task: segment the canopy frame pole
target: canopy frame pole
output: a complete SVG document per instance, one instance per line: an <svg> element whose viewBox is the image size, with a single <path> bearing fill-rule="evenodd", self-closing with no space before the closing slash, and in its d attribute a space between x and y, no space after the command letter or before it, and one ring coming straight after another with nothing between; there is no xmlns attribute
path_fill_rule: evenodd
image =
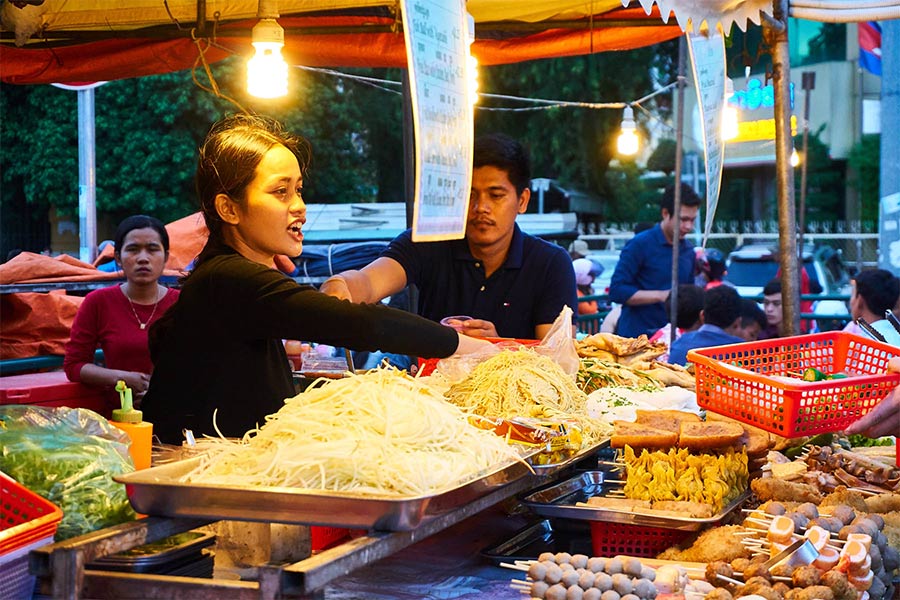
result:
<svg viewBox="0 0 900 600"><path fill-rule="evenodd" d="M774 105L776 169L779 233L779 259L781 270L782 304L783 310L782 335L799 335L800 297L800 279L797 261L796 224L793 168L790 163L793 146L791 131L790 76L790 61L787 22L789 11L789 0L773 0L773 19L764 19L764 36L769 47L773 63L772 82L774 93Z"/></svg>
<svg viewBox="0 0 900 600"><path fill-rule="evenodd" d="M683 138L684 128L684 95L687 54L687 43L685 34L679 38L677 75L676 145L674 173L674 204L672 217L674 221L669 320L670 326L670 347L677 337L677 322L679 271L679 255L681 236L680 225Z"/></svg>

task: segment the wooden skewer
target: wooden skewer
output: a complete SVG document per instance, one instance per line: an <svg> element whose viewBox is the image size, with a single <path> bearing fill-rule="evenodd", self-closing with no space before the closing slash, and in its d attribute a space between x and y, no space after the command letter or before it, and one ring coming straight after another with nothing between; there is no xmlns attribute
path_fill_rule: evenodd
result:
<svg viewBox="0 0 900 600"><path fill-rule="evenodd" d="M522 565L508 563L501 562L499 566L508 568L525 572L527 572L529 567Z"/></svg>
<svg viewBox="0 0 900 600"><path fill-rule="evenodd" d="M717 573L716 576L719 579L740 586L744 585L744 582Z"/></svg>

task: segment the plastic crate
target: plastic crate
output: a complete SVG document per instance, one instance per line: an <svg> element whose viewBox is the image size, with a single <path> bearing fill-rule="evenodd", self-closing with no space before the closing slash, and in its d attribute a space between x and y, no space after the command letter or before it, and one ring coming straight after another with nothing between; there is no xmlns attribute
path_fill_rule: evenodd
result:
<svg viewBox="0 0 900 600"><path fill-rule="evenodd" d="M506 338L483 338L502 348L510 348L514 349L520 346L525 346L530 347L539 345L542 340L528 339ZM432 374L436 367L440 359L434 358L425 359L419 358L418 363L419 373L424 376Z"/></svg>
<svg viewBox="0 0 900 600"><path fill-rule="evenodd" d="M701 407L736 419L784 437L808 436L842 430L868 412L900 383L900 373L886 373L889 359L900 354L900 348L844 332L823 333L720 346L689 351L687 359L695 364L697 402ZM811 367L828 374L845 373L847 378L810 382L804 381L796 375Z"/></svg>
<svg viewBox="0 0 900 600"><path fill-rule="evenodd" d="M612 557L618 555L626 555L644 558L652 558L668 548L681 542L696 532L611 522L594 521L590 523L593 555L600 557Z"/></svg>
<svg viewBox="0 0 900 600"><path fill-rule="evenodd" d="M364 530L351 529L325 526L310 526L311 550L316 552L330 548L353 537L359 537L367 532Z"/></svg>
<svg viewBox="0 0 900 600"><path fill-rule="evenodd" d="M62 518L62 511L53 504L18 483L4 474L0 472L0 590L3 590L4 598L31 598L34 589L35 577L28 572L28 554L33 549L52 542L58 525Z"/></svg>

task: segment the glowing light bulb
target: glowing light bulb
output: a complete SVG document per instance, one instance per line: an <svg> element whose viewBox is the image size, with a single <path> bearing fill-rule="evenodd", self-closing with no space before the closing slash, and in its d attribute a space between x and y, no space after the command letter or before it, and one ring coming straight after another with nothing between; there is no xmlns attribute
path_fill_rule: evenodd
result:
<svg viewBox="0 0 900 600"><path fill-rule="evenodd" d="M801 160L799 153L793 148L790 158L790 163L792 167L796 167L800 164Z"/></svg>
<svg viewBox="0 0 900 600"><path fill-rule="evenodd" d="M633 109L629 106L626 106L623 113L623 119L621 125L621 130L617 140L617 148L619 153L626 156L631 156L637 154L639 147L639 142L636 130L636 125L634 119Z"/></svg>
<svg viewBox="0 0 900 600"><path fill-rule="evenodd" d="M721 136L723 140L730 140L736 138L739 133L739 123L737 109L730 105L729 100L734 94L734 86L733 82L730 78L726 78L725 83L725 95L721 119Z"/></svg>
<svg viewBox="0 0 900 600"><path fill-rule="evenodd" d="M467 66L469 78L469 95L471 104L477 104L479 98L478 91L479 87L478 74L478 63L477 58L470 54L468 57Z"/></svg>
<svg viewBox="0 0 900 600"><path fill-rule="evenodd" d="M252 44L256 50L256 54L247 62L247 79L248 91L251 95L263 98L274 98L287 95L288 89L288 66L284 60L281 53L284 43L284 31L275 19L264 18L252 29Z"/></svg>

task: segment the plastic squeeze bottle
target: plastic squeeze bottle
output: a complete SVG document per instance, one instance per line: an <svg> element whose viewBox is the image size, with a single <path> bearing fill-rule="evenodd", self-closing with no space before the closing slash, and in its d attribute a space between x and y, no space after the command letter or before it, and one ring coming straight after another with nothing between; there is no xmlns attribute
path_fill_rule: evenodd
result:
<svg viewBox="0 0 900 600"><path fill-rule="evenodd" d="M133 408L132 390L128 388L123 380L118 380L114 389L119 392L121 401L121 408L113 410L110 423L126 433L132 439L129 451L137 470L151 467L152 424L142 420L142 411Z"/></svg>

